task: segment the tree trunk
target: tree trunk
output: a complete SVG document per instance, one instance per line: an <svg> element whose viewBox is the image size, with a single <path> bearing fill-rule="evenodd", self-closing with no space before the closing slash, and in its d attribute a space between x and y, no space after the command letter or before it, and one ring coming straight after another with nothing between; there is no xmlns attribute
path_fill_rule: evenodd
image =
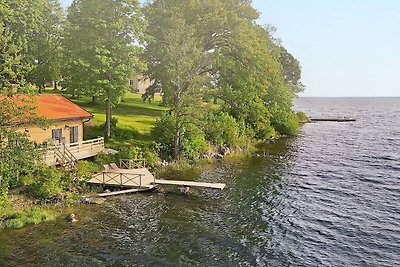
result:
<svg viewBox="0 0 400 267"><path fill-rule="evenodd" d="M180 138L180 134L179 117L177 113L176 118L175 126L174 141L174 146L173 157L174 159L178 159L179 155L179 150Z"/></svg>
<svg viewBox="0 0 400 267"><path fill-rule="evenodd" d="M111 103L109 100L106 105L106 116L105 133L105 138L108 139L111 137L111 124L112 110Z"/></svg>
<svg viewBox="0 0 400 267"><path fill-rule="evenodd" d="M53 81L54 85L54 91L57 91L58 89L58 82L57 81Z"/></svg>
<svg viewBox="0 0 400 267"><path fill-rule="evenodd" d="M98 103L98 96L94 95L92 97L92 101L90 102L94 105L97 105Z"/></svg>

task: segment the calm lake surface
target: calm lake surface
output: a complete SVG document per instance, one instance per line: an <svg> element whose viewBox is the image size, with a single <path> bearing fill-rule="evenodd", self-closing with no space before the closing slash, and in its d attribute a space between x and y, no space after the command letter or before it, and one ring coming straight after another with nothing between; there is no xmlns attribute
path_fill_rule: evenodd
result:
<svg viewBox="0 0 400 267"><path fill-rule="evenodd" d="M81 205L72 209L79 221L75 224L68 224L63 219L33 227L10 231L0 231L0 266L228 266L400 266L400 98L302 98L295 101L295 109L304 111L313 117L349 116L357 118L357 122L345 123L322 122L304 125L299 137L278 141L265 151L266 157L231 159L198 172L175 178L227 183L225 191L193 190L187 195L180 195L175 188L165 188L168 192L117 197L100 206Z"/></svg>

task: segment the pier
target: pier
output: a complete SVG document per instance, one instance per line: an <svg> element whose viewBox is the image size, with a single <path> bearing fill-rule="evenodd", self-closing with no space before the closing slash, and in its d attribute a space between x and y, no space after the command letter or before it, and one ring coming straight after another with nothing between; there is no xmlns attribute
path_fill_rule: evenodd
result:
<svg viewBox="0 0 400 267"><path fill-rule="evenodd" d="M143 192L152 190L161 185L169 185L181 187L191 187L215 189L223 190L226 185L222 183L212 183L188 181L166 180L160 179L156 179L148 169L143 167L128 169L118 167L116 164L105 165L105 171L95 173L89 181L87 181L88 184L105 186L110 187L119 187L121 191L107 192L96 195L99 197L113 196L123 194ZM138 166L124 160L120 162L120 166Z"/></svg>
<svg viewBox="0 0 400 267"><path fill-rule="evenodd" d="M357 120L353 118L342 117L344 118L310 118L310 121L313 122L354 122Z"/></svg>

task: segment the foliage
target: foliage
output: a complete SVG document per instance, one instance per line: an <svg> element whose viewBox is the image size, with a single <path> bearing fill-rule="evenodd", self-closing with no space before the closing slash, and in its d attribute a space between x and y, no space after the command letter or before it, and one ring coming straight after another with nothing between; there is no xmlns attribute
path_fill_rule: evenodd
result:
<svg viewBox="0 0 400 267"><path fill-rule="evenodd" d="M4 223L5 228L17 229L29 225L35 225L45 221L51 221L55 219L55 215L52 212L41 207L36 206L29 209L19 212L16 213L6 220Z"/></svg>
<svg viewBox="0 0 400 267"><path fill-rule="evenodd" d="M40 88L40 90L44 88L46 82L55 81L59 81L61 78L62 54L61 46L63 25L65 21L65 15L64 10L58 0L45 0L41 6L41 23L29 44L29 53L30 57L33 62L32 69L28 74L27 80Z"/></svg>
<svg viewBox="0 0 400 267"><path fill-rule="evenodd" d="M207 150L208 146L203 132L200 128L193 124L187 124L183 130L183 136L180 151L181 151L179 156L182 158L193 160L199 159Z"/></svg>
<svg viewBox="0 0 400 267"><path fill-rule="evenodd" d="M93 177L93 173L100 170L101 169L98 165L94 163L89 161L81 160L76 165L76 171L75 175L79 182L80 181L85 181L89 180Z"/></svg>
<svg viewBox="0 0 400 267"><path fill-rule="evenodd" d="M50 199L62 194L64 187L70 182L66 178L68 177L66 173L53 167L41 166L35 174L36 177L34 181L31 186L33 194L40 199L45 200Z"/></svg>
<svg viewBox="0 0 400 267"><path fill-rule="evenodd" d="M4 217L8 215L12 210L12 206L7 196L7 193L3 191L0 191L0 220Z"/></svg>
<svg viewBox="0 0 400 267"><path fill-rule="evenodd" d="M0 140L8 139L13 141L0 145L0 155L1 159L0 164L0 191L15 187L21 184L21 180L24 176L32 174L35 170L36 163L39 159L40 155L31 142L22 134L8 130L0 129Z"/></svg>
<svg viewBox="0 0 400 267"><path fill-rule="evenodd" d="M13 85L18 85L23 88L29 81L38 82L48 77L59 64L56 59L57 55L56 42L57 38L56 35L60 36L59 17L55 14L60 14L61 10L61 6L57 0L38 0L34 1L16 0L11 1L1 1L0 7L0 90L5 89Z"/></svg>
<svg viewBox="0 0 400 267"><path fill-rule="evenodd" d="M239 125L236 120L232 116L225 112L215 114L211 114L207 119L204 126L205 130L206 139L214 145L223 146L233 147L242 145L240 138L240 129Z"/></svg>
<svg viewBox="0 0 400 267"><path fill-rule="evenodd" d="M296 114L299 122L302 123L308 122L309 119L306 113L302 112L297 112Z"/></svg>
<svg viewBox="0 0 400 267"><path fill-rule="evenodd" d="M170 158L172 156L174 149L174 128L175 122L173 116L166 112L156 121L151 133L157 145L161 158L166 159Z"/></svg>
<svg viewBox="0 0 400 267"><path fill-rule="evenodd" d="M183 158L192 159L196 159L200 157L206 151L208 146L203 132L200 128L195 125L190 123L186 123L184 128L181 129L180 134L180 138L182 138L182 141L179 145L179 152L178 157ZM174 142L175 124L175 120L174 116L169 113L164 113L161 117L156 123L152 131L153 136L157 145L161 158L166 159L170 159L174 152Z"/></svg>
<svg viewBox="0 0 400 267"><path fill-rule="evenodd" d="M299 93L304 91L304 85L300 82L301 76L301 69L299 61L283 47L280 47L281 51L279 60L282 66L282 71L285 82L295 93Z"/></svg>
<svg viewBox="0 0 400 267"><path fill-rule="evenodd" d="M190 0L154 0L145 7L144 12L149 23L147 33L155 40L146 46L145 55L148 65L148 74L154 83L144 97L149 97L157 92L163 92L163 103L172 108L168 121L164 118L156 125L155 132L164 158L168 155L177 158L187 146L188 140L184 130L193 126L203 128L210 142L219 145L244 145L245 140L254 137L261 140L267 140L279 134L292 134L296 132L296 124L293 118L292 99L303 87L300 81L301 70L298 61L271 36L271 28L257 25L258 13L252 6L250 1L225 0L208 0L204 1ZM228 125L219 124L206 111L211 105L203 100L214 98L214 104L218 104L220 108L210 111L218 113L220 109L229 116L219 115ZM208 118L215 129L211 125L202 127ZM247 136L240 135L239 132L251 135Z"/></svg>
<svg viewBox="0 0 400 267"><path fill-rule="evenodd" d="M69 8L65 30L64 50L65 70L65 88L74 95L81 95L96 96L106 104L106 138L111 137L111 110L113 106L119 103L124 95L129 89L127 81L132 74L144 68L138 56L142 49L140 45L145 39L144 33L145 22L142 18L140 6L137 0L105 0L101 1L93 0L75 0Z"/></svg>

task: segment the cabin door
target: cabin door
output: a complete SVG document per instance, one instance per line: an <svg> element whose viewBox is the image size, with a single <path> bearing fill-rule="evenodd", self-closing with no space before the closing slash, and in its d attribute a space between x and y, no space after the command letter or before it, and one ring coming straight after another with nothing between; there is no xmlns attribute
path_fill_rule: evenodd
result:
<svg viewBox="0 0 400 267"><path fill-rule="evenodd" d="M70 127L70 143L77 143L79 141L78 138L78 126L72 126L74 127Z"/></svg>

